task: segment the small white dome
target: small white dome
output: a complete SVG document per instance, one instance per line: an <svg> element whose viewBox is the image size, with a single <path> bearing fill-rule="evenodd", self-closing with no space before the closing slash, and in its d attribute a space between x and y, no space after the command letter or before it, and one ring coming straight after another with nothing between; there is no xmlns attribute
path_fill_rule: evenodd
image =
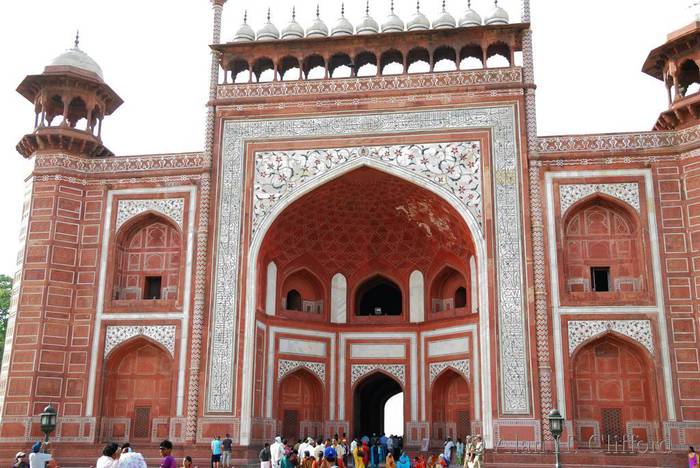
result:
<svg viewBox="0 0 700 468"><path fill-rule="evenodd" d="M52 61L48 66L53 66L57 67L68 66L76 68L96 74L101 79L103 79L103 73L101 68L94 59L93 59L78 47L79 43L79 37L76 33L75 43L73 48L69 49L54 59Z"/></svg>
<svg viewBox="0 0 700 468"><path fill-rule="evenodd" d="M341 15L336 22L331 31L330 35L334 37L339 36L350 36L354 34L354 27L350 22L344 15L344 2L341 6Z"/></svg>
<svg viewBox="0 0 700 468"><path fill-rule="evenodd" d="M243 22L239 27L234 37L233 42L251 42L255 40L255 33L253 29L247 24L247 9L244 14L244 18Z"/></svg>
<svg viewBox="0 0 700 468"><path fill-rule="evenodd" d="M279 39L280 35L278 28L271 22L270 17L270 10L268 7L267 21L260 30L258 30L256 37L257 40L275 40Z"/></svg>
<svg viewBox="0 0 700 468"><path fill-rule="evenodd" d="M359 35L375 34L379 32L379 26L377 22L369 15L369 1L367 1L366 8L366 13L361 22L357 25L356 32Z"/></svg>
<svg viewBox="0 0 700 468"><path fill-rule="evenodd" d="M508 24L509 20L508 13L502 8L498 6L498 2L496 0L494 9L485 17L484 22L485 25L499 25Z"/></svg>
<svg viewBox="0 0 700 468"><path fill-rule="evenodd" d="M319 5L317 5L316 14L316 18L310 27L306 30L306 37L328 37L328 28L327 26L320 17L320 10Z"/></svg>
<svg viewBox="0 0 700 468"><path fill-rule="evenodd" d="M480 15L476 11L471 8L471 1L468 1L468 5L466 10L462 16L459 21L459 27L465 27L482 26L482 19Z"/></svg>
<svg viewBox="0 0 700 468"><path fill-rule="evenodd" d="M456 21L454 17L446 10L445 0L443 0L442 5L442 10L438 17L434 20L432 25L434 29L448 29L456 27Z"/></svg>
<svg viewBox="0 0 700 468"><path fill-rule="evenodd" d="M390 13L381 26L381 33L396 32L404 32L404 23L399 16L395 14L394 9L394 4L393 0L391 0L391 6Z"/></svg>
<svg viewBox="0 0 700 468"><path fill-rule="evenodd" d="M292 19L288 25L282 30L281 35L281 39L298 39L304 37L304 30L302 26L296 21L295 16L295 7L293 7L292 14Z"/></svg>
<svg viewBox="0 0 700 468"><path fill-rule="evenodd" d="M417 2L417 8L415 12L407 24L407 31L426 30L430 29L430 22L426 16L420 11L420 4L419 0Z"/></svg>

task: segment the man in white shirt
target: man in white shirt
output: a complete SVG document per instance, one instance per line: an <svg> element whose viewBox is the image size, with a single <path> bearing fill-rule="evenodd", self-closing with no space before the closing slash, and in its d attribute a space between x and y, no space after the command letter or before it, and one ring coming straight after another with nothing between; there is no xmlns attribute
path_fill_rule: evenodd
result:
<svg viewBox="0 0 700 468"><path fill-rule="evenodd" d="M281 459L284 455L284 445L280 436L277 436L274 443L270 446L272 467L275 468L279 468Z"/></svg>
<svg viewBox="0 0 700 468"><path fill-rule="evenodd" d="M454 443L450 437L449 436L445 442L444 449L444 457L447 463L452 463L452 451L454 447Z"/></svg>

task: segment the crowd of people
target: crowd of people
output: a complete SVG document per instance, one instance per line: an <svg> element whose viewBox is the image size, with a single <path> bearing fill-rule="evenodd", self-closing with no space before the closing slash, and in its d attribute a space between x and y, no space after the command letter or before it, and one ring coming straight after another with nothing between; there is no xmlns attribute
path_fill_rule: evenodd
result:
<svg viewBox="0 0 700 468"><path fill-rule="evenodd" d="M381 464L387 468L446 468L452 465L468 468L483 468L484 447L480 436L468 436L463 443L460 439L455 442L450 438L445 439L442 453L428 456L422 453L415 456L412 460L403 450L403 438L398 436L375 435L371 437L365 436L353 439L350 444L343 433L343 437L323 438L309 438L288 440L278 436L272 444L266 443L259 455L261 468L379 468Z"/></svg>

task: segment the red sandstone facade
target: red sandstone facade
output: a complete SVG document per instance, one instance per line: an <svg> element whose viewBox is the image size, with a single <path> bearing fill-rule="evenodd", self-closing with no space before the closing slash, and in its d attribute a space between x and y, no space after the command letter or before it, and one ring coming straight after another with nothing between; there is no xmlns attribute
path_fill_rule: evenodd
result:
<svg viewBox="0 0 700 468"><path fill-rule="evenodd" d="M101 121L122 103L96 69L68 61L26 78L18 90L36 106L36 129L18 143L18 151L36 162L26 188L22 240L0 384L0 442L16 447L40 436L37 414L50 402L59 410L56 447L90 448L105 440L128 440L145 446L167 437L182 445L205 444L214 435L229 432L240 447L255 447L279 433L291 436L378 431L383 423L370 415L394 393L404 392L405 444L415 450L423 440L482 433L488 449L550 439L546 415L555 406L566 416L565 444L580 449L602 447L608 436L664 443L672 451L700 441L700 369L698 335L700 307L700 128L690 83L698 83L698 22L652 53L644 69L676 90L653 131L627 134L537 137L528 3L523 4L522 23L334 37L218 43L223 1L214 2L215 25L207 145L203 153L118 157L101 144ZM507 67L446 71L433 70L442 60L488 59L498 53L510 63ZM289 70L300 68L304 77L321 66L321 78L282 81ZM392 62L409 71L390 77L381 73ZM378 65L376 76L356 76L367 65ZM427 73L409 73L419 60L429 64ZM333 77L345 65L351 77ZM272 81L258 82L266 70Z"/></svg>

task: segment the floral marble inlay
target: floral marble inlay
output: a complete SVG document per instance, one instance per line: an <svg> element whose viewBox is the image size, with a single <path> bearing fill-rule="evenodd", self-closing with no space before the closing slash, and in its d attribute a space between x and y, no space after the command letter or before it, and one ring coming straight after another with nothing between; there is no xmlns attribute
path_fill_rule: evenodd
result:
<svg viewBox="0 0 700 468"><path fill-rule="evenodd" d="M132 218L147 211L152 211L160 213L171 219L181 228L183 228L184 198L169 198L167 199L123 199L118 201L118 210L116 224L117 231L126 221Z"/></svg>
<svg viewBox="0 0 700 468"><path fill-rule="evenodd" d="M455 370L461 374L469 381L470 379L470 365L469 360L465 359L460 360L456 360L431 363L429 367L430 382L431 386L434 381L442 372L444 370L448 368Z"/></svg>
<svg viewBox="0 0 700 468"><path fill-rule="evenodd" d="M395 377L401 384L405 386L405 366L400 364L355 364L351 366L351 385L353 385L363 377L376 371L379 370L383 371Z"/></svg>
<svg viewBox="0 0 700 468"><path fill-rule="evenodd" d="M647 349L650 353L654 354L654 347L651 329L651 322L648 320L582 320L580 321L568 321L568 341L569 353L571 356L580 344L592 338L610 331L618 333L628 337L638 342Z"/></svg>
<svg viewBox="0 0 700 468"><path fill-rule="evenodd" d="M286 360L280 359L278 362L278 381L279 381L288 374L300 368L304 368L307 369L318 377L322 383L326 384L326 368L324 364L319 362L298 361L292 360Z"/></svg>
<svg viewBox="0 0 700 468"><path fill-rule="evenodd" d="M639 185L636 183L613 183L611 184L572 184L560 185L560 208L562 215L570 207L578 201L594 193L602 193L618 199L633 207L638 212L640 212Z"/></svg>
<svg viewBox="0 0 700 468"><path fill-rule="evenodd" d="M160 344L167 349L172 356L174 356L176 325L169 325L167 326L107 326L105 339L104 356L106 356L116 347L123 342L140 335L147 337Z"/></svg>

